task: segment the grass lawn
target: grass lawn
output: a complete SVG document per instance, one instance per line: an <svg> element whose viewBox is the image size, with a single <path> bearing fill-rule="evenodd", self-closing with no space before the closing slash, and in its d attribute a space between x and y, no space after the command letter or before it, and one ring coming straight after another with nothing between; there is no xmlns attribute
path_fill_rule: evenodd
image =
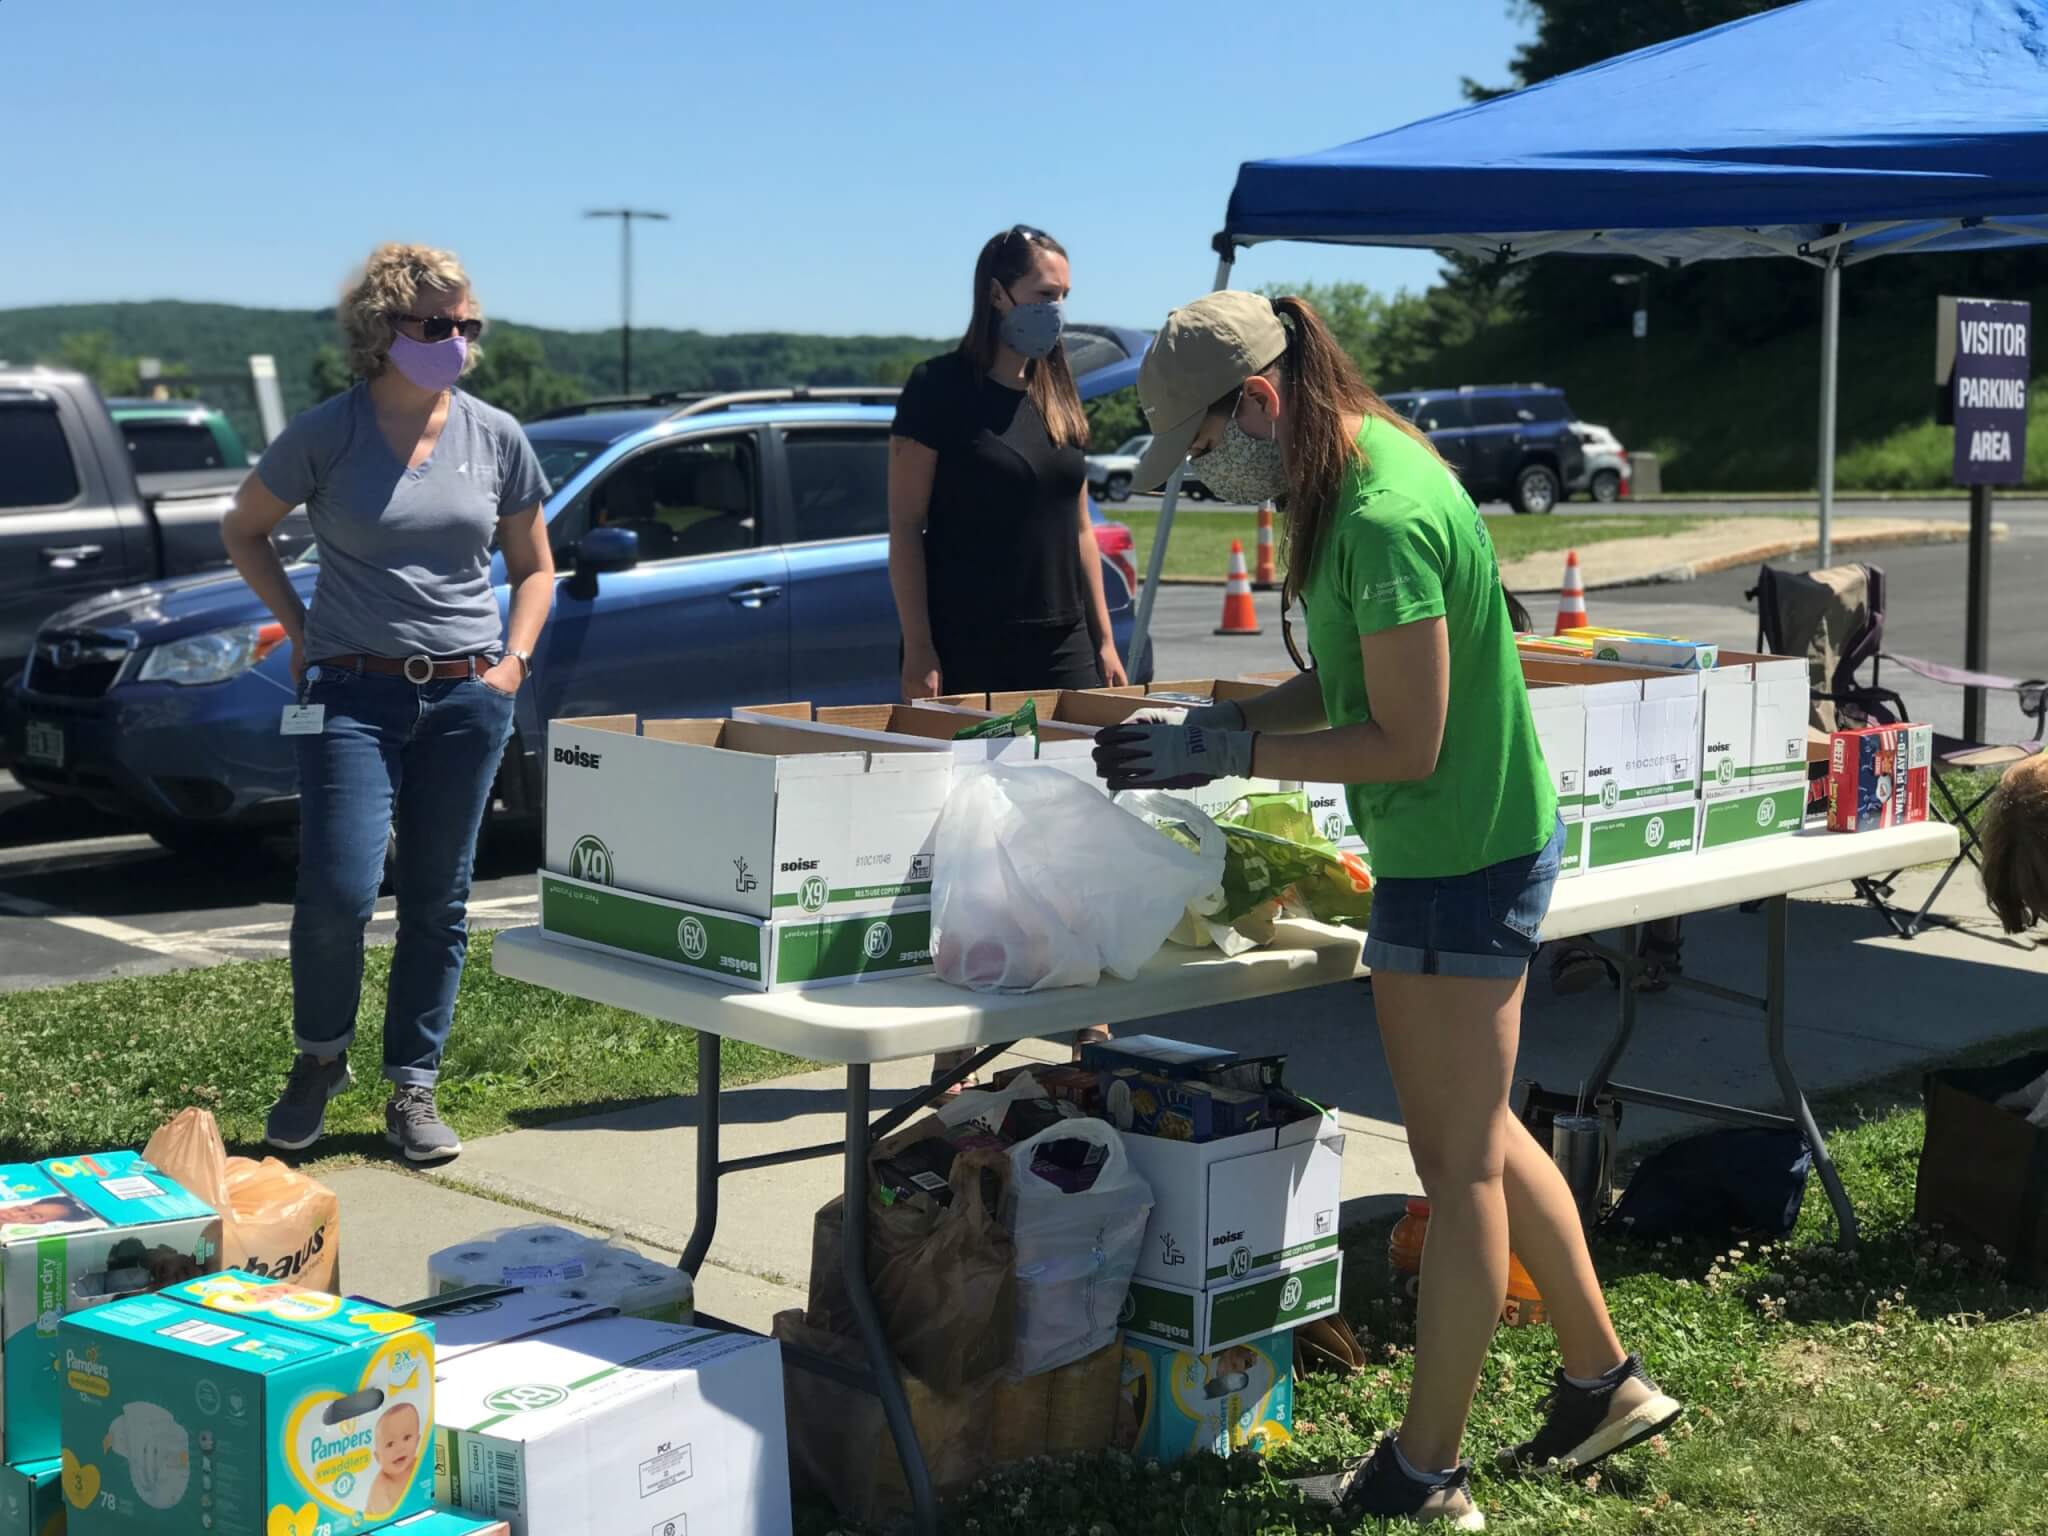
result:
<svg viewBox="0 0 2048 1536"><path fill-rule="evenodd" d="M0 1163L141 1144L159 1124L188 1104L212 1109L230 1146L255 1144L290 1057L291 995L288 962L279 959L0 995L0 1046L9 1067L0 1078ZM695 1033L497 977L490 968L491 935L476 934L459 996L439 1103L465 1138L688 1091L697 1082ZM383 1154L383 1107L387 1091L379 1075L384 987L392 950L379 946L368 951L364 1001L353 1051L358 1086L332 1104L323 1154ZM730 1041L723 1046L723 1076L729 1085L782 1075L804 1067L792 1058Z"/></svg>
<svg viewBox="0 0 2048 1536"><path fill-rule="evenodd" d="M1715 1247L1597 1242L1596 1254L1620 1333L1689 1409L1677 1430L1586 1475L1503 1479L1482 1470L1474 1487L1492 1530L1698 1536L2012 1536L2044 1529L2040 1502L2048 1474L2048 1292L2008 1283L2001 1261L1975 1262L1910 1219L1923 1120L1904 1078L1837 1105L1831 1146L1864 1225L1864 1246L1852 1257L1834 1251L1826 1198L1813 1179L1798 1228L1788 1241ZM992 1480L985 1493L949 1512L950 1536L1278 1536L1336 1530L1279 1479L1361 1456L1399 1416L1412 1369L1412 1307L1386 1281L1384 1222L1348 1233L1345 1310L1375 1363L1355 1377L1312 1376L1297 1386L1295 1443L1270 1462L1205 1458L1172 1468L1139 1465L1117 1454L1028 1467ZM1556 1354L1547 1328L1501 1330L1488 1360L1466 1448L1473 1459L1534 1429ZM805 1536L833 1528L813 1517Z"/></svg>
<svg viewBox="0 0 2048 1536"><path fill-rule="evenodd" d="M1567 514L1525 518L1506 514L1487 518L1499 559L1506 562L1529 554L1580 548L1618 538L1673 534L1695 526L1706 519L1685 517L1640 518L1621 514ZM1165 572L1167 579L1208 579L1220 582L1227 571L1230 542L1235 539L1243 541L1248 567L1256 564L1257 521L1255 513L1195 511L1177 508ZM1158 518L1157 506L1128 503L1104 507L1105 515L1130 526L1137 546L1135 562L1141 575L1146 571Z"/></svg>

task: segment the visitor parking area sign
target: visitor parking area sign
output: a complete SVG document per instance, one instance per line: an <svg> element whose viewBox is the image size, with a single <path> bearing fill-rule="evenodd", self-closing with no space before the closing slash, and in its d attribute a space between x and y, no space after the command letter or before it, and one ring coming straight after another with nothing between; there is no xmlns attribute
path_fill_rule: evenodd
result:
<svg viewBox="0 0 2048 1536"><path fill-rule="evenodd" d="M1945 339L1953 348L1951 383L1954 430L1954 480L1959 485L2019 484L2025 471L2031 320L2029 303L1961 298L1943 301ZM1953 305L1953 319L1945 312Z"/></svg>

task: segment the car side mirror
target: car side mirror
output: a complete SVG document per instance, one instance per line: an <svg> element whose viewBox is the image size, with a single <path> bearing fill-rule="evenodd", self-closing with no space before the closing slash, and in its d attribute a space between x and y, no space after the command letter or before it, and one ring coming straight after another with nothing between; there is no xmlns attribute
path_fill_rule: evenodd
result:
<svg viewBox="0 0 2048 1536"><path fill-rule="evenodd" d="M600 527L588 531L575 546L575 569L568 588L571 595L586 600L596 595L599 575L631 569L641 561L638 531L617 527Z"/></svg>

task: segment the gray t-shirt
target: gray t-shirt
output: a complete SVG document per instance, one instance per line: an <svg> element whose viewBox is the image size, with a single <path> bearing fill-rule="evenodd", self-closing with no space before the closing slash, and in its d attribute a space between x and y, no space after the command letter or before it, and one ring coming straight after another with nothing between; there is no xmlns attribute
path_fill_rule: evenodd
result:
<svg viewBox="0 0 2048 1536"><path fill-rule="evenodd" d="M269 491L288 504L305 503L320 566L306 624L306 655L312 660L351 654L454 656L494 651L502 645L502 620L490 578L491 542L499 518L541 503L549 490L531 445L512 416L458 390L452 393L444 426L429 460L411 470L394 455L377 425L366 386L361 383L295 417L263 455L256 471Z"/></svg>

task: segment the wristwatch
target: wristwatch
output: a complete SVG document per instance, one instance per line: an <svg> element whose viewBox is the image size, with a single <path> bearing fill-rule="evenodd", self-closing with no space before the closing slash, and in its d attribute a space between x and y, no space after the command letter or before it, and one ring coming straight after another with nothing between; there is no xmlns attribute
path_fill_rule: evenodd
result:
<svg viewBox="0 0 2048 1536"><path fill-rule="evenodd" d="M519 649L508 649L505 654L507 659L516 659L522 664L522 680L530 680L534 671L531 651Z"/></svg>

